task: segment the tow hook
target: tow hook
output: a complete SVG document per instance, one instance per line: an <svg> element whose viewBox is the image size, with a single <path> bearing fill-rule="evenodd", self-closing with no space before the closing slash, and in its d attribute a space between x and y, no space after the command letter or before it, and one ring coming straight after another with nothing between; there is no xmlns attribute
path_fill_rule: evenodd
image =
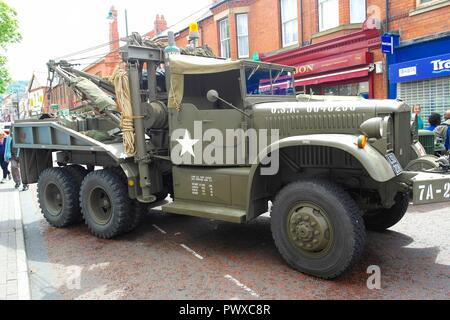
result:
<svg viewBox="0 0 450 320"><path fill-rule="evenodd" d="M399 184L402 188L404 192L409 192L412 188L412 187L405 183L401 182Z"/></svg>

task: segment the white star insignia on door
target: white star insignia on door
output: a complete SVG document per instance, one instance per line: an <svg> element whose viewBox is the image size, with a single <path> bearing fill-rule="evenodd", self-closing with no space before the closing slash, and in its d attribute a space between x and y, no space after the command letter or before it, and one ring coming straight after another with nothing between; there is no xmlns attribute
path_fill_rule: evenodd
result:
<svg viewBox="0 0 450 320"><path fill-rule="evenodd" d="M192 147L200 141L196 139L191 139L189 132L186 129L185 135L183 139L177 139L177 141L182 147L181 156L183 156L187 153L191 154L195 159L195 155Z"/></svg>

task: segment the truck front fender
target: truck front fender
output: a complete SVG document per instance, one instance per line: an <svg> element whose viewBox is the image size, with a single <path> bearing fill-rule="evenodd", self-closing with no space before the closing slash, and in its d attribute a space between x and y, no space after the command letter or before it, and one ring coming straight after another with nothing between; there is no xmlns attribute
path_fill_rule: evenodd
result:
<svg viewBox="0 0 450 320"><path fill-rule="evenodd" d="M374 148L368 144L364 149L360 149L357 145L357 141L358 137L352 135L336 134L325 134L321 135L317 135L297 136L286 138L274 143L268 147L259 154L259 159L262 160L266 158L268 154L289 147L316 146L335 148L346 152L358 160L368 173L372 179L378 182L386 182L392 179L396 176L391 166L383 155L381 154ZM261 162L253 165L250 173L250 183L255 175L256 175Z"/></svg>
<svg viewBox="0 0 450 320"><path fill-rule="evenodd" d="M257 161L254 161L249 173L248 196L249 194L247 212L250 217L254 216L255 212L263 208L255 208L254 188L258 183L258 176L261 175L260 169L264 159L268 159L268 155L274 156L274 152L290 147L315 146L335 148L343 151L354 157L368 173L373 180L380 183L386 182L395 178L396 176L391 166L384 156L368 143L364 149L360 149L357 145L357 141L358 137L353 135L337 134L323 134L319 135L295 136L279 140L268 147L260 153Z"/></svg>

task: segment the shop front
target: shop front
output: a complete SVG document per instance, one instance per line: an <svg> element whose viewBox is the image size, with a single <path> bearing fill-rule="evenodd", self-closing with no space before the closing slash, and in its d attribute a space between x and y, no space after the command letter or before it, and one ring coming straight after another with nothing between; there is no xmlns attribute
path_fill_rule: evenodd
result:
<svg viewBox="0 0 450 320"><path fill-rule="evenodd" d="M296 68L295 79L296 93L302 93L320 95L359 96L370 98L374 98L373 87L373 50L380 47L380 35L378 30L364 30L321 43L276 54L264 56L262 60L269 62L292 66Z"/></svg>
<svg viewBox="0 0 450 320"><path fill-rule="evenodd" d="M426 119L431 113L436 112L442 115L450 108L450 35L427 41L418 42L396 48L394 54L388 58L389 64L390 98L394 99L399 98L405 101L412 106L421 105L424 119Z"/></svg>

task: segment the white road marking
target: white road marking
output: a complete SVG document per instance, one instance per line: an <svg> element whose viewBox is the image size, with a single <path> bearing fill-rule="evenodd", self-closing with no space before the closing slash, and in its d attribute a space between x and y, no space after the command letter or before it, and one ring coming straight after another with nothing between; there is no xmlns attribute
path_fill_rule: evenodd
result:
<svg viewBox="0 0 450 320"><path fill-rule="evenodd" d="M243 289L247 292L252 296L259 298L260 296L254 291L240 282L236 279L230 275L226 275L225 277L226 279L231 281L239 287Z"/></svg>
<svg viewBox="0 0 450 320"><path fill-rule="evenodd" d="M197 258L201 260L204 260L204 258L200 255L190 248L183 244L180 245L180 246L193 255Z"/></svg>
<svg viewBox="0 0 450 320"><path fill-rule="evenodd" d="M108 262L104 262L106 263L95 264L91 265L88 270L90 271L94 271L98 269L104 269L110 266L110 263Z"/></svg>
<svg viewBox="0 0 450 320"><path fill-rule="evenodd" d="M167 234L167 232L163 230L159 227L157 225L153 225L154 228L163 234Z"/></svg>

